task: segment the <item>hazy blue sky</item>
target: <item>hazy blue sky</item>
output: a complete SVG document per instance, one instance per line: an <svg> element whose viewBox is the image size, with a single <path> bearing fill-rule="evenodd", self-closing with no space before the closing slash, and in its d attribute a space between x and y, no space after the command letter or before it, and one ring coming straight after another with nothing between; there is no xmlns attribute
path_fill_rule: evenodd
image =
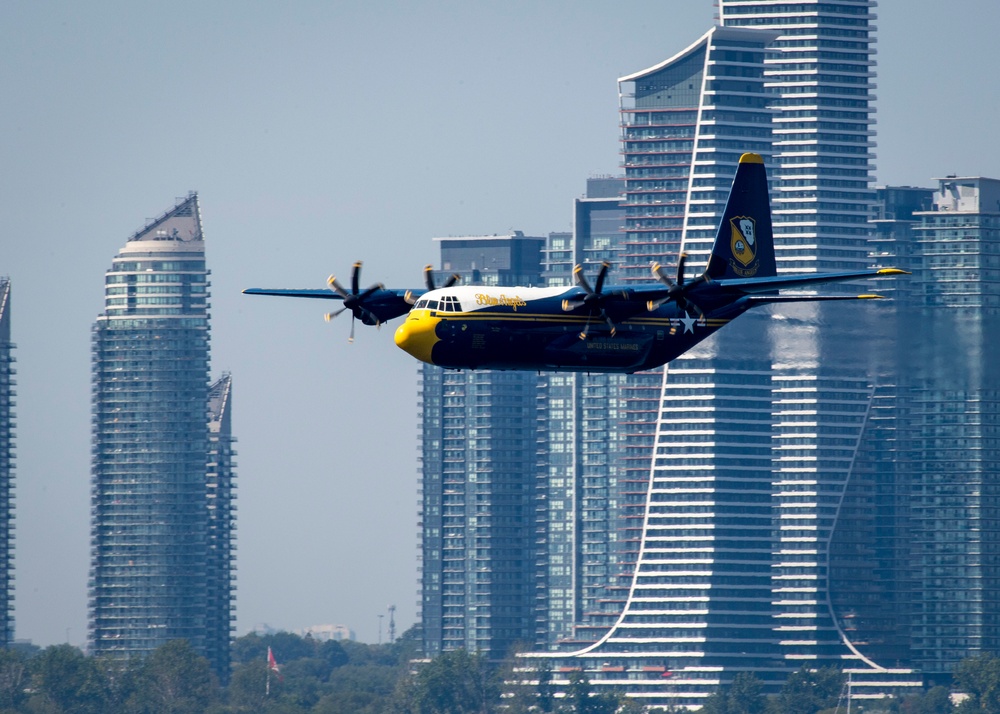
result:
<svg viewBox="0 0 1000 714"><path fill-rule="evenodd" d="M347 345L348 319L325 325L319 303L241 296L244 286L322 287L330 272L347 277L352 261L364 259L363 281L419 287L422 265L438 260L432 237L522 230L537 235L571 228L572 202L593 174L618 174L617 77L651 66L688 46L714 23L712 0L343 2L44 2L7 0L0 5L0 209L0 275L11 276L14 341L18 345L16 587L16 635L43 644L85 641L89 548L90 326L103 307L103 274L127 237L191 190L199 191L212 278L213 369L234 375L234 427L238 440L238 634L260 622L288 630L326 622L348 624L364 641L376 641L380 616L394 603L399 633L415 622L417 593L416 363L392 344L393 328L360 330L355 345ZM997 134L1000 5L993 0L883 0L878 11L878 183L929 185L946 174L1000 176L1000 143Z"/></svg>

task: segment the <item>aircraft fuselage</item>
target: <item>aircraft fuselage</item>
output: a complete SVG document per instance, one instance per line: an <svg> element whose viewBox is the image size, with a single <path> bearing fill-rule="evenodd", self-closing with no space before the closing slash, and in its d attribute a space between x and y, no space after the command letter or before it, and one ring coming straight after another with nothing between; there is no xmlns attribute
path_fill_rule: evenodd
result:
<svg viewBox="0 0 1000 714"><path fill-rule="evenodd" d="M600 372L635 372L660 366L706 338L746 309L734 304L723 310L707 311L704 318L690 316L670 302L651 312L642 300L629 301L627 288L607 291L619 298L606 308L606 316L614 326L614 334L604 318L583 307L566 312L562 303L570 288L460 286L431 291L420 297L394 335L397 345L419 360L446 368L461 369L540 370Z"/></svg>

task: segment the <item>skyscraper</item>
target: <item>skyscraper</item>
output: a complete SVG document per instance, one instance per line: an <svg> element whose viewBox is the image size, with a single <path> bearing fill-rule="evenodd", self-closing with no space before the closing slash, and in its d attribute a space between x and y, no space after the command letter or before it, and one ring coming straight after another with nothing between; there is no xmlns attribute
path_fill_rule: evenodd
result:
<svg viewBox="0 0 1000 714"><path fill-rule="evenodd" d="M92 558L90 588L90 642L93 653L119 657L143 656L172 639L187 639L198 653L208 656L216 672L224 678L228 669L228 638L222 643L219 635L229 627L232 606L228 574L212 570L230 559L231 477L227 378L210 403L208 274L197 194L192 194L128 238L105 275L105 309L93 327ZM216 427L210 430L210 406Z"/></svg>
<svg viewBox="0 0 1000 714"><path fill-rule="evenodd" d="M234 621L235 539L236 516L235 501L235 438L232 434L232 379L230 373L225 373L209 388L209 460L206 477L208 517L207 603L206 607L207 627L206 651L208 659L213 662L228 662ZM222 669L223 678L228 673Z"/></svg>
<svg viewBox="0 0 1000 714"><path fill-rule="evenodd" d="M421 618L425 652L429 655L460 648L498 660L506 656L513 645L535 640L535 510L538 377L534 373L493 371L447 371L433 365L421 365L419 391L421 412L420 439ZM514 234L440 239L442 269L460 274L466 284L540 285L543 238Z"/></svg>
<svg viewBox="0 0 1000 714"><path fill-rule="evenodd" d="M624 444L628 422L625 417L626 387L638 378L629 375L546 372L540 375L537 524L538 564L538 645L550 647L576 647L581 642L593 642L610 626L621 607L625 593L618 587L620 574L632 568L626 543L625 470ZM547 286L571 286L574 267L578 265L592 278L605 260L610 264L607 281L612 284L621 280L624 210L620 204L625 182L620 178L588 178L586 197L575 200L573 233L550 233L546 246L545 277Z"/></svg>
<svg viewBox="0 0 1000 714"><path fill-rule="evenodd" d="M15 346L11 340L11 284L9 279L0 277L0 647L9 644L14 637L13 602L13 552L14 448L15 424L14 415L15 375L13 350Z"/></svg>
<svg viewBox="0 0 1000 714"><path fill-rule="evenodd" d="M652 456L638 563L625 608L611 631L593 646L552 660L558 671L583 670L593 682L617 687L650 704L695 706L740 671L753 671L772 688L798 666L840 663L883 672L854 646L830 605L830 571L846 563L858 531L871 523L870 500L847 489L874 398L860 341L841 311L808 307L776 328L766 313L752 315L666 367L661 387L647 396L659 415L647 438ZM773 184L775 240L779 271L854 269L868 265L871 51L869 3L722 2L722 24L670 60L621 79L628 230L632 253L662 261L681 249L689 255L689 275L698 271L713 240L739 152L750 150L764 155ZM836 562L831 545L839 523L842 549ZM864 587L873 586L874 569L869 568Z"/></svg>
<svg viewBox="0 0 1000 714"><path fill-rule="evenodd" d="M1000 479L996 478L1000 455L1000 347L995 335L1000 334L1000 179L952 176L938 180L931 210L914 213L910 306L900 325L899 372L904 400L898 438L901 475L910 492L907 537L913 601L903 616L909 629L912 664L938 680L965 656L1000 651Z"/></svg>

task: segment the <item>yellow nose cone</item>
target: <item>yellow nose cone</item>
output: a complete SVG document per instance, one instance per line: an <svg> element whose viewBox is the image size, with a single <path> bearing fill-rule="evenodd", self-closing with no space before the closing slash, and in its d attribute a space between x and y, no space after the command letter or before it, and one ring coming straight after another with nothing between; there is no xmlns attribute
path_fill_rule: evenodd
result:
<svg viewBox="0 0 1000 714"><path fill-rule="evenodd" d="M432 317L430 311L420 310L409 314L403 324L398 327L394 335L395 343L402 349L417 359L426 363L433 364L431 357L432 348L439 340L435 331L440 318Z"/></svg>

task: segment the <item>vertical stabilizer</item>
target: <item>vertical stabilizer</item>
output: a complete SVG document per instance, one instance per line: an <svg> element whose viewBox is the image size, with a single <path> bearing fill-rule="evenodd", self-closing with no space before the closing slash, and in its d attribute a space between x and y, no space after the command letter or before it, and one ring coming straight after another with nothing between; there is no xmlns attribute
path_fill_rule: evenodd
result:
<svg viewBox="0 0 1000 714"><path fill-rule="evenodd" d="M776 275L773 235L766 172L762 157L757 154L745 153L741 157L706 272L712 279L766 277Z"/></svg>

